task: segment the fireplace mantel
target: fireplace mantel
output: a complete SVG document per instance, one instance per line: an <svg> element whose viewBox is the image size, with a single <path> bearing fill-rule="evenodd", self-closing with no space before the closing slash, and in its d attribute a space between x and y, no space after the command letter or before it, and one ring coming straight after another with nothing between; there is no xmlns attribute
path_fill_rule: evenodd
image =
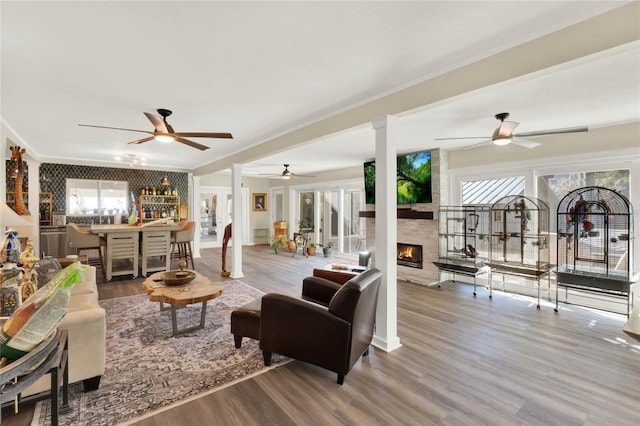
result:
<svg viewBox="0 0 640 426"><path fill-rule="evenodd" d="M410 209L399 208L397 211L397 219L417 219L434 220L434 213L431 211L421 211ZM375 210L371 210L367 211L359 211L359 217L364 218L375 218Z"/></svg>

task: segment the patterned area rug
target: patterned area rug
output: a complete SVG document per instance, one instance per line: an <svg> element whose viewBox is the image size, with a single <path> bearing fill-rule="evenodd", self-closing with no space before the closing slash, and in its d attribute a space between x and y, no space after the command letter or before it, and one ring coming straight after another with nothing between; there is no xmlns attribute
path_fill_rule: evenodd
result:
<svg viewBox="0 0 640 426"><path fill-rule="evenodd" d="M235 349L230 327L230 315L232 310L262 295L260 291L238 280L222 282L225 288L222 296L208 302L205 328L173 337L170 310L160 312L158 303L149 301L145 294L101 301L101 305L106 309L107 331L107 350L106 371L96 392L83 393L81 384L75 384L70 387L71 413L60 416L60 425L111 425L123 423L176 404L192 397L217 390L229 384L268 370L264 365L257 341L250 339L243 339L242 349ZM178 328L199 323L201 302L177 310ZM50 403L42 401L36 407L32 426L50 426ZM285 357L274 357L273 366L285 364Z"/></svg>

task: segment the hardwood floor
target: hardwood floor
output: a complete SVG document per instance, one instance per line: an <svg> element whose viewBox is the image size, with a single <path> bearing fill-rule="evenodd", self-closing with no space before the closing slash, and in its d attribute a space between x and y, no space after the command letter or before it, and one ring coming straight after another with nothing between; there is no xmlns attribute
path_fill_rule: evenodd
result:
<svg viewBox="0 0 640 426"><path fill-rule="evenodd" d="M388 354L374 347L347 375L343 386L337 385L334 373L296 361L135 423L141 426L179 425L296 425L388 424L453 425L640 425L640 344L622 332L627 317L565 305L557 315L547 302L537 311L534 299L495 292L492 300L481 287L476 298L471 285L448 283L439 288L398 282L398 332L402 347ZM322 256L307 259L297 255L293 259L286 251L276 255L266 246L243 247L245 282L265 292L278 292L295 296L300 295L301 281L315 267L328 263ZM139 279L100 284L100 297L104 299L142 292ZM206 249L195 268L220 282L220 249ZM24 413L16 416L3 411L5 425L30 424L27 406Z"/></svg>

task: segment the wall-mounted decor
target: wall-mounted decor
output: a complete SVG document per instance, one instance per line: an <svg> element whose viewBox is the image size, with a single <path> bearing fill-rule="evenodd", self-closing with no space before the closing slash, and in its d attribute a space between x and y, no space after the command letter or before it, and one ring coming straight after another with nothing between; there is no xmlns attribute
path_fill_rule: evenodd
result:
<svg viewBox="0 0 640 426"><path fill-rule="evenodd" d="M396 182L397 205L409 204L432 203L431 170L431 151L424 151L410 154L397 155ZM364 163L365 204L375 204L375 161L369 161Z"/></svg>
<svg viewBox="0 0 640 426"><path fill-rule="evenodd" d="M267 210L266 205L266 193L252 193L253 207L253 211L265 211Z"/></svg>

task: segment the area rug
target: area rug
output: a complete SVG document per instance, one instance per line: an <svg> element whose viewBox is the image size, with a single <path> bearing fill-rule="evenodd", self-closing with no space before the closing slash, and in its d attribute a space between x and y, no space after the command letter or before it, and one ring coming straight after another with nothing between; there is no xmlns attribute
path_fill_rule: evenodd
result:
<svg viewBox="0 0 640 426"><path fill-rule="evenodd" d="M245 338L241 348L236 350L230 328L230 315L232 310L262 295L260 291L238 280L219 283L225 287L222 296L208 302L205 328L173 337L170 310L160 312L158 303L149 301L145 294L100 301L106 311L107 331L106 345L107 349L106 370L97 391L84 393L80 384L70 386L70 404L73 411L59 417L59 425L116 425L143 417L199 395L205 394L268 370L264 365L257 341ZM177 309L178 327L182 328L199 323L201 303ZM32 426L50 426L50 405L47 400L36 405ZM276 357L272 366L284 365L288 359Z"/></svg>

